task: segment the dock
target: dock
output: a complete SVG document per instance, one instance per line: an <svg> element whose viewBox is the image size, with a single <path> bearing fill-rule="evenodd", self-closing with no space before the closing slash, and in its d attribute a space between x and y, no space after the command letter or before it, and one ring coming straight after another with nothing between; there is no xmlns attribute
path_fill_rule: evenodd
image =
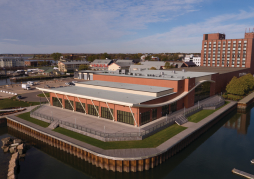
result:
<svg viewBox="0 0 254 179"><path fill-rule="evenodd" d="M254 175L250 174L240 170L234 168L232 171L233 173L244 177L250 179L254 179Z"/></svg>
<svg viewBox="0 0 254 179"><path fill-rule="evenodd" d="M250 94L242 99L238 102L237 107L239 109L246 109L251 103L252 105L252 103L254 100L254 92Z"/></svg>

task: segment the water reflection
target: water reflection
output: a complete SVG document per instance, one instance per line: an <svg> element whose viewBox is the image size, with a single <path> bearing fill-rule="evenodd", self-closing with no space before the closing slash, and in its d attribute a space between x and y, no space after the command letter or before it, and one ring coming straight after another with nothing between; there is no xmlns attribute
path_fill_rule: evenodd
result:
<svg viewBox="0 0 254 179"><path fill-rule="evenodd" d="M38 149L43 152L63 163L75 169L92 178L110 178L108 179L117 178L121 178L126 179L130 178L137 179L143 179L155 178L157 179L164 178L179 165L190 155L203 143L210 137L219 129L220 129L227 120L231 118L234 113L233 113L228 116L219 122L212 128L186 148L162 164L155 168L148 171L139 172L135 173L124 173L108 171L95 166L89 163L74 156L44 143L25 134L15 130L11 128L8 128L8 133L12 135L20 138L24 140L28 141ZM19 176L20 179L25 178L33 177L40 178L37 174L37 172L30 171L28 164L24 162L21 167L21 172ZM37 153L34 157L37 158L33 160L34 163L38 163L40 159L42 154ZM55 178L56 176L51 174L47 175L44 172L43 177L46 178ZM35 168L46 167L42 163ZM56 170L55 173L61 173L61 170ZM55 160L55 166L60 165ZM66 176L61 176L61 178L68 178L66 174ZM75 178L79 178L77 175ZM71 171L74 173L76 171ZM30 175L27 174L30 173Z"/></svg>
<svg viewBox="0 0 254 179"><path fill-rule="evenodd" d="M55 148L33 138L10 128L8 130L8 134L28 141L34 146L28 153L24 162L21 162L21 171L19 175L19 179L32 178L48 178L46 179L60 178L64 179L71 178L79 179L80 178L108 178L112 179L117 178L150 179L154 178L158 179L163 178L225 178L240 178L230 172L234 167L253 174L254 166L249 162L254 156L253 147L254 149L254 124L251 117L254 115L254 107L250 113L250 111L240 114L233 112L221 120L205 133L202 135L190 145L176 155L172 157L163 164L148 171L133 173L122 173L103 170L91 164L72 155ZM7 132L0 129L0 135ZM245 135L237 135L241 133Z"/></svg>
<svg viewBox="0 0 254 179"><path fill-rule="evenodd" d="M248 112L249 113L245 113L239 114L239 113L235 115L229 120L224 124L224 127L234 129L238 130L237 131L237 133L242 134L247 134L247 131L250 124L250 113Z"/></svg>

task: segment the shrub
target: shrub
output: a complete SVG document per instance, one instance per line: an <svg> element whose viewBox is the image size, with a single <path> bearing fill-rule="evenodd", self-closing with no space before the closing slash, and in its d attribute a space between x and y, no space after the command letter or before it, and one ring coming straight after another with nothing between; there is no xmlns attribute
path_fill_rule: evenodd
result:
<svg viewBox="0 0 254 179"><path fill-rule="evenodd" d="M223 94L222 97L226 99L229 97L225 94Z"/></svg>
<svg viewBox="0 0 254 179"><path fill-rule="evenodd" d="M243 96L234 95L230 94L229 95L228 93L227 98L231 100L237 101L243 98Z"/></svg>

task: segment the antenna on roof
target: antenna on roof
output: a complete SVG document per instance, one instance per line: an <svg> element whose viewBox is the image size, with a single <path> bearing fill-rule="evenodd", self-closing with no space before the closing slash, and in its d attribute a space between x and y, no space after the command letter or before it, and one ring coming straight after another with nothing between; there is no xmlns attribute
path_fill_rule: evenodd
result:
<svg viewBox="0 0 254 179"><path fill-rule="evenodd" d="M246 27L245 32L246 34L247 29Z"/></svg>

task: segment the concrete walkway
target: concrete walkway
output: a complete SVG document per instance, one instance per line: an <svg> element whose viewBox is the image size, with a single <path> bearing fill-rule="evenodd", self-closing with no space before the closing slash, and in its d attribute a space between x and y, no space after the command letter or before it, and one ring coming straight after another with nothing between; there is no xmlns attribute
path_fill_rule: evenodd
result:
<svg viewBox="0 0 254 179"><path fill-rule="evenodd" d="M238 104L246 104L250 102L250 101L254 99L254 92L250 94L239 101Z"/></svg>
<svg viewBox="0 0 254 179"><path fill-rule="evenodd" d="M223 107L204 119L197 123L189 124L185 124L190 126L187 129L176 135L155 148L127 149L119 149L105 150L91 145L77 140L61 134L53 131L47 128L44 128L27 121L19 118L14 115L8 115L9 119L22 124L33 129L34 130L39 131L47 135L51 136L68 143L72 143L73 145L81 148L96 155L110 159L117 160L137 160L144 159L158 155L165 152L181 141L187 137L192 133L204 126L206 124L214 120L220 115L231 108L236 105L236 102L231 101L230 103Z"/></svg>
<svg viewBox="0 0 254 179"><path fill-rule="evenodd" d="M90 128L97 131L104 132L104 125L105 127L105 132L108 133L122 133L141 132L149 129L165 121L169 119L170 118L178 116L184 112L184 109L178 110L178 111L167 116L168 117L164 116L158 119L141 126L139 130L139 128L132 125L127 124L107 119L103 118L98 118L97 116L87 115L83 114L85 113L75 112L71 111L73 110L64 109L57 107L47 105L44 105L35 112L46 115L51 117L51 116L57 119L75 124L88 128ZM199 105L219 102L219 96L214 96L200 102ZM199 104L195 104L193 107L186 109L186 111L197 107L198 105Z"/></svg>
<svg viewBox="0 0 254 179"><path fill-rule="evenodd" d="M52 106L47 105L43 105L42 107L36 110L37 113L44 114L66 122L68 122L82 126L88 128L102 132L104 132L104 125L105 127L105 132L108 133L118 133L135 132L139 132L139 128L135 127L132 125L125 124L120 122L115 122L112 120L107 119L103 118L99 118L96 116L88 115L78 112L74 112L70 110Z"/></svg>

